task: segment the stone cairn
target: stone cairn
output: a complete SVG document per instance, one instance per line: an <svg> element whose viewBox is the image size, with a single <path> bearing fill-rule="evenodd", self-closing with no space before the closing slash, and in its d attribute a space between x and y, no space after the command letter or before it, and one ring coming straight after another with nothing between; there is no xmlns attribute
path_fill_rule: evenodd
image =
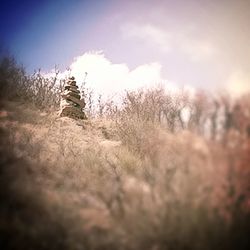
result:
<svg viewBox="0 0 250 250"><path fill-rule="evenodd" d="M80 92L76 83L74 76L70 77L66 84L64 88L64 92L63 92L60 105L61 107L60 116L65 116L76 119L86 119L86 116L82 109L86 106L84 99L81 99Z"/></svg>

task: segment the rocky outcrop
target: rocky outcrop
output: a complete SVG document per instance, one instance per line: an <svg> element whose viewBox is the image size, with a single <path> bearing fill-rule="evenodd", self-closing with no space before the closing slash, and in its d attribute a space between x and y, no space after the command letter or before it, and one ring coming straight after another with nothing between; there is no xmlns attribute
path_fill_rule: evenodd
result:
<svg viewBox="0 0 250 250"><path fill-rule="evenodd" d="M60 116L65 116L76 119L86 119L86 116L83 110L85 106L85 102L82 98L81 100L80 92L77 87L76 82L74 77L70 77L66 84L64 88L64 91L61 97L61 105L60 103L61 108L60 112Z"/></svg>

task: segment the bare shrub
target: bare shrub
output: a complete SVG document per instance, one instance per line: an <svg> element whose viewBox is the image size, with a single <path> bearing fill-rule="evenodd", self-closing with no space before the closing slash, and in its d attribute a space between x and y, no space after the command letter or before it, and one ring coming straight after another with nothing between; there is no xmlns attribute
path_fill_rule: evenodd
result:
<svg viewBox="0 0 250 250"><path fill-rule="evenodd" d="M43 192L37 198L31 190L29 201L24 209L25 213L33 219L35 224L30 224L21 218L25 236L29 241L19 241L19 246L23 244L28 249L35 246L39 249L77 248L82 247L93 249L228 249L239 247L247 249L247 236L249 212L246 208L249 194L245 193L248 184L246 172L242 175L234 174L234 181L228 179L229 171L227 157L227 150L218 144L210 144L201 137L188 132L174 134L165 131L151 123L141 123L139 129L135 129L134 135L138 136L139 145L132 142L108 151L104 150L95 135L94 128L86 126L84 130L69 119L47 121L47 131L40 139L36 149L37 141L35 135L26 130L16 134L12 131L13 138L20 138L13 144L8 141L8 145L14 145L9 153L19 152L19 156L25 158L29 167L28 173L32 173L32 178L22 176L26 172L19 165L20 176L19 183L15 184L19 192L14 200L26 195L26 185L30 185L27 189L36 184L37 189L36 193ZM40 211L31 203L40 201L43 196L39 209L45 209L46 215L52 220L49 224L54 233L47 229L48 222L43 217L37 218L29 209ZM17 225L12 224L8 228L12 233L9 238L4 234L5 239L13 239L15 232L20 233ZM245 166L248 155L243 148L239 152L244 157L239 165ZM10 212L7 217L11 220L15 217L22 218L19 212ZM37 238L32 236L27 228L31 225L37 232ZM234 160L229 159L234 168L238 169L237 157L232 155ZM237 206L238 198L244 193L244 202ZM228 192L233 188L237 189L237 195L232 199L232 193ZM82 143L88 136L91 132L91 141L87 144ZM48 233L55 239L53 244L49 244L50 239ZM40 239L45 242L43 248L37 243ZM12 171L14 177L17 170ZM5 189L8 194L13 192ZM48 234L43 234L45 229ZM231 149L236 149L239 145Z"/></svg>
<svg viewBox="0 0 250 250"><path fill-rule="evenodd" d="M183 93L173 96L159 88L134 92L127 92L120 106L111 101L106 103L99 99L99 110L93 106L93 94L88 95L91 99L89 114L103 120L83 121L74 121L68 118L59 118L55 115L41 115L37 109L28 110L25 104L6 111L1 118L1 127L8 129L8 136L3 132L1 141L0 198L1 202L0 215L1 248L6 249L146 249L179 249L218 249L222 250L237 249L249 249L248 233L250 229L249 185L250 181L249 170L249 137L247 131L249 116L248 98L241 98L235 103L225 98L215 100L207 96L199 95L192 98ZM18 93L39 108L49 108L57 105L59 89L53 94L58 85L53 81L44 79L39 72L27 79L27 91ZM187 108L189 112L189 119L183 119L183 112ZM204 137L207 129L212 133L211 137ZM206 129L205 123L209 121L210 126ZM15 101L20 97L12 96ZM222 113L223 119L219 119Z"/></svg>
<svg viewBox="0 0 250 250"><path fill-rule="evenodd" d="M24 68L18 65L14 59L10 57L3 57L0 62L0 86L1 100L13 100L25 102L33 105L41 109L45 109L58 108L60 101L60 95L61 95L64 83L64 80L59 80L58 77L59 71L55 69L55 75L51 77L46 77L42 74L40 70L36 72L32 75L27 74Z"/></svg>

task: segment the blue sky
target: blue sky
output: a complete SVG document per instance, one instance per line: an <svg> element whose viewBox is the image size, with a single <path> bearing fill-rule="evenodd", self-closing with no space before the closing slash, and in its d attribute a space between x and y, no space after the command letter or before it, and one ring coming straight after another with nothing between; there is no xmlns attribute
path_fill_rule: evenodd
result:
<svg viewBox="0 0 250 250"><path fill-rule="evenodd" d="M92 1L73 0L69 1L65 0L55 1L44 0L40 1L15 1L11 0L1 4L1 12L2 20L6 21L1 23L1 31L3 42L1 41L14 55L30 69L41 67L47 69L51 68L56 64L66 66L73 57L84 51L84 37L88 32L88 28L92 23L99 16L100 10L104 5L101 0L96 3L91 3Z"/></svg>
<svg viewBox="0 0 250 250"><path fill-rule="evenodd" d="M0 24L0 43L6 48L31 72L36 69L41 68L45 71L50 71L56 64L63 71L69 66L76 75L83 75L85 71L89 71L89 81L101 89L109 89L115 84L127 85L123 79L127 79L129 85L139 86L152 82L168 82L174 85L181 86L187 85L197 88L212 90L216 88L223 88L229 91L242 92L250 90L250 49L249 45L250 35L250 1L244 0L235 1L231 0L209 1L203 0L172 0L129 0L125 1L113 0L85 0L23 1L1 1L0 15L2 20Z"/></svg>

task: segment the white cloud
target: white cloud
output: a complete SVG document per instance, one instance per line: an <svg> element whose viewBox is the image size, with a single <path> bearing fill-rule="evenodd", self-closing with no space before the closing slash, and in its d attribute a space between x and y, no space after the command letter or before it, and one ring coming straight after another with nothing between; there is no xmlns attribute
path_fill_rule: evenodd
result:
<svg viewBox="0 0 250 250"><path fill-rule="evenodd" d="M127 90L133 90L144 87L151 87L163 82L168 85L171 86L169 82L162 77L161 72L162 67L159 63L155 62L148 64L144 64L139 66L132 70L130 70L126 64L115 64L108 60L102 52L88 52L76 58L70 67L72 75L76 77L78 84L82 83L84 79L85 72L88 72L86 83L87 81L87 87L89 87L98 93L106 95L110 95L115 93L119 93L126 89Z"/></svg>
<svg viewBox="0 0 250 250"><path fill-rule="evenodd" d="M113 63L108 59L105 56L101 51L95 51L89 52L75 58L68 71L61 72L58 76L59 78L64 79L70 76L76 77L77 85L81 88L83 82L85 77L85 72L87 72L86 87L94 91L94 99L100 94L106 99L112 98L112 100L119 102L121 96L123 96L125 90L135 90L143 88L153 88L159 86L161 86L165 88L167 92L175 94L181 91L186 91L193 95L194 91L194 88L188 85L181 88L176 84L163 78L161 73L162 67L160 63L156 62L140 65L134 69L130 70L127 65L123 63L117 64ZM43 73L44 76L49 77L54 77L55 73L51 71L47 73Z"/></svg>
<svg viewBox="0 0 250 250"><path fill-rule="evenodd" d="M126 64L113 64L100 52L90 52L84 54L76 58L75 58L74 62L70 65L71 73L74 77L75 76L78 83L82 83L86 72L88 73L87 78L88 87L90 87L100 93L106 93L115 92L121 88L123 83L120 81L129 74L129 70Z"/></svg>
<svg viewBox="0 0 250 250"><path fill-rule="evenodd" d="M227 83L228 89L231 95L235 97L237 97L245 93L250 92L250 75L246 73L241 70L236 70L238 71L233 72L230 76Z"/></svg>
<svg viewBox="0 0 250 250"><path fill-rule="evenodd" d="M135 38L140 40L140 42L143 42L149 46L155 46L163 52L168 52L171 48L171 35L164 30L151 24L137 25L139 24L131 23L126 23L128 24L124 24L121 28L122 36L125 38Z"/></svg>

